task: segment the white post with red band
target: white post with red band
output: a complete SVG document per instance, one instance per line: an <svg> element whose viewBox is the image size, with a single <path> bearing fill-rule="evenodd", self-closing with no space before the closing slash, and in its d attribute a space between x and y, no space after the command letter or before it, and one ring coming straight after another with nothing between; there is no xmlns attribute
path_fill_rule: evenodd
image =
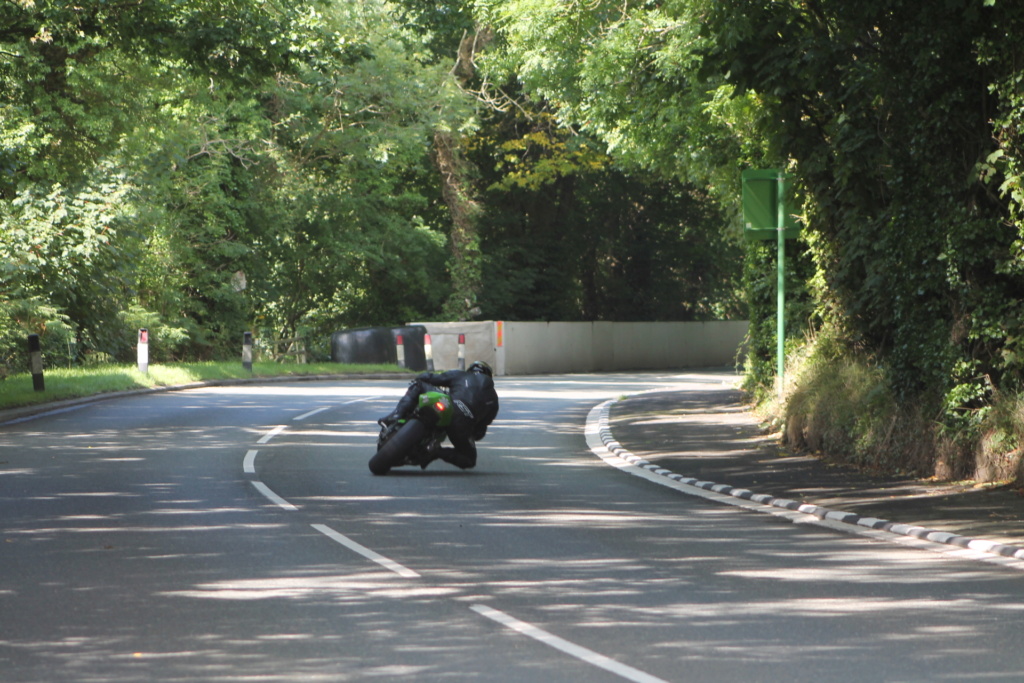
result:
<svg viewBox="0 0 1024 683"><path fill-rule="evenodd" d="M399 334L396 337L396 344L397 364L401 369L406 367L405 355L404 340L403 335Z"/></svg>
<svg viewBox="0 0 1024 683"><path fill-rule="evenodd" d="M140 328L138 331L137 356L137 362L138 370L143 373L148 373L149 357L149 352L148 348L149 344L147 328Z"/></svg>
<svg viewBox="0 0 1024 683"><path fill-rule="evenodd" d="M431 337L429 333L424 335L424 349L426 361L427 371L433 372L435 368L433 359Z"/></svg>

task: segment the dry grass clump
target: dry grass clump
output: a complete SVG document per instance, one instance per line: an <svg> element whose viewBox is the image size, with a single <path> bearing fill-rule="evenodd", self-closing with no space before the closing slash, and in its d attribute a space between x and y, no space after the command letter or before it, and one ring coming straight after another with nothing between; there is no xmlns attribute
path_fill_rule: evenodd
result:
<svg viewBox="0 0 1024 683"><path fill-rule="evenodd" d="M883 371L862 360L846 358L824 359L809 356L795 374L792 390L784 406L785 436L787 444L820 454L829 459L876 471L931 474L933 431L927 421L914 411L900 409L893 397Z"/></svg>
<svg viewBox="0 0 1024 683"><path fill-rule="evenodd" d="M818 454L825 459L880 473L934 477L940 480L974 480L980 482L1003 482L1014 479L1024 480L1024 396L994 395L990 406L980 413L973 427L955 431L918 405L900 405L895 398L883 369L861 357L833 353L812 340L800 353L791 358L785 403L773 407L784 424L784 438L788 446Z"/></svg>

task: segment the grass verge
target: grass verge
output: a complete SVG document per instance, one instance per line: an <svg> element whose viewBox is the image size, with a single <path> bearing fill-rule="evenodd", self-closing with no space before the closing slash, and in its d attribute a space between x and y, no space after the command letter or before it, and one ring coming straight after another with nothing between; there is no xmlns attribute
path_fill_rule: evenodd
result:
<svg viewBox="0 0 1024 683"><path fill-rule="evenodd" d="M363 374L393 373L399 378L411 373L392 365L355 365L331 363L305 364L254 363L252 372L243 369L239 362L206 362L196 363L151 364L147 373L141 373L135 365L104 365L92 367L60 368L46 370L44 374L45 391L34 391L32 376L28 373L13 375L0 382L0 409L28 406L119 391L184 385L197 382L218 380L320 375Z"/></svg>

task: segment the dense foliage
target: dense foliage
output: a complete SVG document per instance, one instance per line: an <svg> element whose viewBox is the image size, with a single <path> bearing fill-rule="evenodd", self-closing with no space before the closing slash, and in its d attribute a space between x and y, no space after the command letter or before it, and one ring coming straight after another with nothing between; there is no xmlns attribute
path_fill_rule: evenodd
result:
<svg viewBox="0 0 1024 683"><path fill-rule="evenodd" d="M474 63L474 51L486 46L486 34L477 35L471 4L361 0L122 0L1 0L0 22L0 374L25 367L25 334L42 334L48 364L130 360L137 327L149 328L154 359L203 359L235 355L243 330L254 330L261 341L302 337L323 350L329 333L337 329L443 316L509 318L711 317L735 306L738 257L722 265L722 239L706 229L720 220L702 192L657 178L623 175L604 152L558 125L523 93L515 107L494 108ZM603 223L591 236L589 220Z"/></svg>
<svg viewBox="0 0 1024 683"><path fill-rule="evenodd" d="M971 450L996 439L1009 456L1022 445L1016 432L990 420L1021 391L1024 307L1021 137L1022 57L1020 39L1024 6L1007 0L858 0L666 0L632 4L615 2L567 3L554 0L479 0L480 12L505 40L489 64L496 74L516 76L528 90L551 101L561 122L600 138L620 161L704 187L726 207L736 207L740 169L782 167L792 174L800 188L803 238L791 247L794 300L788 313L795 329L806 329L811 344L800 355L828 370L860 364L866 371L849 374L876 383L872 392L847 391L846 395L885 395L888 406L863 433L891 434L903 424L934 445L933 458L946 460L948 474L971 474ZM769 298L771 253L756 243L748 248L744 280L751 312L751 379L767 395L771 386L770 352L775 332ZM869 440L877 465L888 438ZM873 413L851 398L848 409Z"/></svg>
<svg viewBox="0 0 1024 683"><path fill-rule="evenodd" d="M807 248L815 263L816 310L812 323L842 343L830 355L861 358L881 368L898 407L895 415L919 428L921 414L939 424L938 441L957 441L966 446L946 464L950 475L973 475L972 445L994 427L986 419L999 394L1017 394L1024 379L1019 355L1024 309L1018 194L1012 166L1019 127L1019 43L1013 38L1024 16L1017 3L967 0L927 3L888 0L872 2L777 3L747 2L709 6L704 29L716 39L704 55L738 90L760 92L771 118L773 139L798 175L806 195ZM1012 433L1005 449L1016 449Z"/></svg>
<svg viewBox="0 0 1024 683"><path fill-rule="evenodd" d="M0 21L0 368L19 367L26 332L44 333L49 362L70 364L129 354L137 326L152 329L157 357L206 358L223 355L247 328L264 338L323 338L334 329L423 318L685 320L750 315L748 378L759 395L769 396L774 378L774 254L769 245L742 242L738 178L743 168L784 168L796 182L802 236L787 246L791 357L813 367L790 408L793 424L818 424L807 387L870 402L854 429L861 461L882 464L892 435L903 424L954 472L966 473L979 443L1011 455L1024 445L1012 408L1024 388L1024 60L1020 43L1024 6L1007 0L648 0L638 3L549 0L304 0L122 0L2 0ZM844 391L832 376L845 376L856 390Z"/></svg>
<svg viewBox="0 0 1024 683"><path fill-rule="evenodd" d="M436 305L443 297L430 288L437 263L444 263L444 232L431 214L429 190L434 181L425 155L434 129L462 119L467 109L443 69L424 60L421 40L395 23L383 2L300 3L247 0L193 0L181 3L7 0L0 8L0 248L4 272L0 273L0 352L9 355L23 345L24 332L44 333L49 362L125 356L134 342L134 328L149 327L156 357L205 358L237 348L242 331L255 328L269 338L327 332L337 326L399 320Z"/></svg>

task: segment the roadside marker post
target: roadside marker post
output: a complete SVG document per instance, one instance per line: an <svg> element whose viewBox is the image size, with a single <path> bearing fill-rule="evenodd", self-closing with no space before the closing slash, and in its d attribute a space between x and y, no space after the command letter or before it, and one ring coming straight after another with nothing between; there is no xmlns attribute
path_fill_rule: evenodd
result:
<svg viewBox="0 0 1024 683"><path fill-rule="evenodd" d="M244 332L243 336L242 355L242 364L244 369L251 373L253 366L252 347L253 341L252 332Z"/></svg>
<svg viewBox="0 0 1024 683"><path fill-rule="evenodd" d="M396 346L397 364L399 368L405 368L406 366L404 340L403 335L399 334L396 337Z"/></svg>
<svg viewBox="0 0 1024 683"><path fill-rule="evenodd" d="M38 334L30 334L28 337L28 345L30 357L30 365L34 390L38 392L45 391L45 385L41 352L41 346L40 339Z"/></svg>
<svg viewBox="0 0 1024 683"><path fill-rule="evenodd" d="M144 374L148 374L149 356L148 348L149 344L147 328L140 328L138 331L137 356L137 362L138 370Z"/></svg>
<svg viewBox="0 0 1024 683"><path fill-rule="evenodd" d="M431 334L424 334L424 349L426 361L427 371L432 372L435 370L434 361L432 353L432 349Z"/></svg>

